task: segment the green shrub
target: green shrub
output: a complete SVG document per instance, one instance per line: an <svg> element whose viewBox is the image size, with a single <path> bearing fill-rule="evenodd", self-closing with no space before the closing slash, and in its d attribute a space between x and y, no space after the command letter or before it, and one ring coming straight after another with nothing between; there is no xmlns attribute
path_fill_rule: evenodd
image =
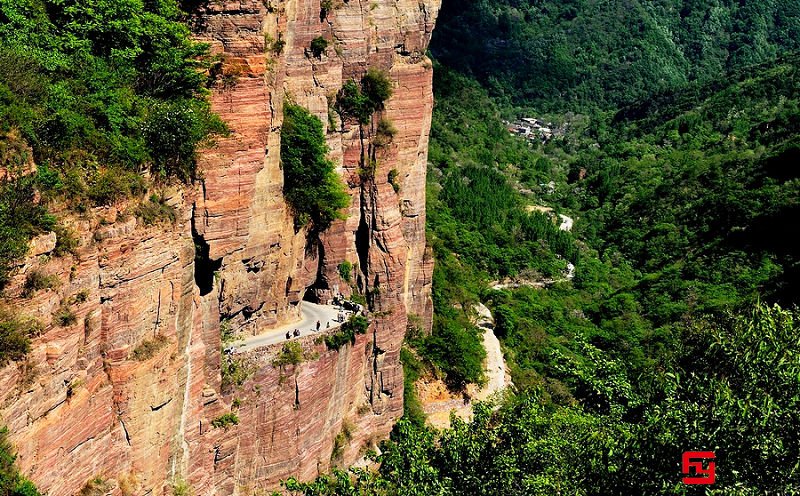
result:
<svg viewBox="0 0 800 496"><path fill-rule="evenodd" d="M17 361L25 358L30 349L30 338L36 336L42 331L42 327L40 323L34 319L22 317L18 312L12 312L6 309L0 308L0 367L11 361Z"/></svg>
<svg viewBox="0 0 800 496"><path fill-rule="evenodd" d="M376 135L372 143L377 147L384 147L390 144L397 132L397 130L389 119L384 117L379 120L376 131Z"/></svg>
<svg viewBox="0 0 800 496"><path fill-rule="evenodd" d="M239 418L234 412L230 412L213 419L211 423L214 428L222 428L227 430L231 426L239 424Z"/></svg>
<svg viewBox="0 0 800 496"><path fill-rule="evenodd" d="M343 121L347 119L356 119L360 124L367 125L375 112L384 108L384 102L392 96L392 85L387 73L373 68L368 70L366 74L362 77L360 85L352 80L346 82L337 94L336 109Z"/></svg>
<svg viewBox="0 0 800 496"><path fill-rule="evenodd" d="M169 343L169 339L165 335L159 334L151 339L147 339L143 341L135 348L131 354L131 359L138 361L144 361L153 357L156 353L162 349Z"/></svg>
<svg viewBox="0 0 800 496"><path fill-rule="evenodd" d="M353 269L353 265L350 261L345 260L338 265L338 271L341 279L347 283L351 283Z"/></svg>
<svg viewBox="0 0 800 496"><path fill-rule="evenodd" d="M385 102L392 96L392 84L388 74L384 71L374 68L370 68L361 80L361 87L364 94L374 110L382 110Z"/></svg>
<svg viewBox="0 0 800 496"><path fill-rule="evenodd" d="M26 157L24 153L16 149L14 142L0 136L0 168L5 168L6 172L0 179L0 290L7 283L16 264L27 254L29 240L36 234L54 229L55 221L41 204L36 203L35 177L22 172Z"/></svg>
<svg viewBox="0 0 800 496"><path fill-rule="evenodd" d="M231 342L235 340L235 333L232 326L230 319L222 319L220 322L220 330L221 342L223 345Z"/></svg>
<svg viewBox="0 0 800 496"><path fill-rule="evenodd" d="M355 344L356 334L365 334L368 328L369 323L366 317L357 315L353 315L335 332L325 336L324 341L328 350L337 350L346 344Z"/></svg>
<svg viewBox="0 0 800 496"><path fill-rule="evenodd" d="M72 325L77 322L77 317L73 310L66 304L62 302L62 304L53 315L53 323L62 327L67 327Z"/></svg>
<svg viewBox="0 0 800 496"><path fill-rule="evenodd" d="M91 293L88 288L84 288L79 291L65 300L65 304L70 305L80 304L85 303L88 299Z"/></svg>
<svg viewBox="0 0 800 496"><path fill-rule="evenodd" d="M27 273L23 288L22 296L29 299L35 292L46 289L56 288L60 283L58 276L53 274L47 274L43 271L39 269L34 269Z"/></svg>
<svg viewBox="0 0 800 496"><path fill-rule="evenodd" d="M423 369L423 364L417 357L413 351L406 346L401 347L400 359L403 366L404 390L404 417L411 421L415 425L421 427L425 425L426 417L421 403L416 393L415 383L421 377Z"/></svg>
<svg viewBox="0 0 800 496"><path fill-rule="evenodd" d="M143 135L149 146L154 170L160 177L176 177L183 181L195 180L196 152L199 145L209 144L210 134L224 134L228 131L222 120L211 112L208 102L196 100L154 101L150 106L143 127Z"/></svg>
<svg viewBox="0 0 800 496"><path fill-rule="evenodd" d="M281 55L285 47L286 42L283 38L282 33L278 33L278 37L271 45L271 51L276 55Z"/></svg>
<svg viewBox="0 0 800 496"><path fill-rule="evenodd" d="M357 172L362 181L368 181L374 179L375 173L378 166L378 162L373 158L369 158L362 166L358 168Z"/></svg>
<svg viewBox="0 0 800 496"><path fill-rule="evenodd" d="M330 459L332 463L340 460L344 452L344 449L348 443L352 440L354 427L349 420L345 419L342 424L341 430L335 437Z"/></svg>
<svg viewBox="0 0 800 496"><path fill-rule="evenodd" d="M97 206L102 206L111 205L121 200L144 193L146 189L144 179L137 173L114 167L101 169L90 181L87 193L88 198Z"/></svg>
<svg viewBox="0 0 800 496"><path fill-rule="evenodd" d="M134 208L134 214L146 225L153 225L162 222L170 223L174 224L177 219L177 215L173 207L166 204L164 199L156 195L152 195L148 200L141 203Z"/></svg>
<svg viewBox="0 0 800 496"><path fill-rule="evenodd" d="M324 231L335 220L344 218L343 209L350 205L350 198L332 163L327 157L328 149L322 129L322 122L302 107L286 102L284 109L284 120L281 138L281 155L284 174L284 195L295 216L295 224L298 229L310 223L313 230Z"/></svg>
<svg viewBox="0 0 800 496"><path fill-rule="evenodd" d="M335 108L343 122L348 119L355 119L361 124L368 124L374 110L371 106L367 98L362 92L358 84L352 80L345 82L340 90L337 94Z"/></svg>
<svg viewBox="0 0 800 496"><path fill-rule="evenodd" d="M79 245L79 241L72 230L60 224L56 224L53 230L56 235L56 245L53 252L55 256L64 256L68 254L74 254Z"/></svg>
<svg viewBox="0 0 800 496"><path fill-rule="evenodd" d="M231 356L224 356L221 365L221 380L222 388L225 390L235 387L241 387L245 382L254 372L253 368L246 363L244 359L238 358Z"/></svg>
<svg viewBox="0 0 800 496"><path fill-rule="evenodd" d="M396 194L400 192L400 185L398 179L399 174L397 169L391 169L388 175L388 181L392 186Z"/></svg>
<svg viewBox="0 0 800 496"><path fill-rule="evenodd" d="M41 496L36 487L19 472L15 465L16 455L11 444L7 439L8 430L5 426L0 429L0 494L11 496Z"/></svg>
<svg viewBox="0 0 800 496"><path fill-rule="evenodd" d="M330 12L342 5L342 0L321 0L320 5L321 10L320 15L320 21L324 20L328 14Z"/></svg>
<svg viewBox="0 0 800 496"><path fill-rule="evenodd" d="M186 481L182 480L177 480L173 485L172 492L173 496L191 496L192 492L191 488Z"/></svg>
<svg viewBox="0 0 800 496"><path fill-rule="evenodd" d="M311 41L310 50L314 57L321 59L321 57L325 52L328 46L328 41L320 36L315 38Z"/></svg>
<svg viewBox="0 0 800 496"><path fill-rule="evenodd" d="M298 341L290 341L283 344L281 351L273 362L273 366L278 367L282 367L286 365L297 365L303 362L305 358L305 355L303 347Z"/></svg>

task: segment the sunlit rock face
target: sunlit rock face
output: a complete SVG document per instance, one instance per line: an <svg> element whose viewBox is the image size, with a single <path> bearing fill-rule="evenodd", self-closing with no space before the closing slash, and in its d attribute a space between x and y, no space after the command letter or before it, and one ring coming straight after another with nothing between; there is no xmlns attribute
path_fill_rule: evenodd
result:
<svg viewBox="0 0 800 496"><path fill-rule="evenodd" d="M149 227L110 208L96 212L92 220L69 220L82 242L74 256L51 257L52 239L37 239L26 262L7 290L12 305L44 323L27 362L7 364L0 372L0 420L9 426L22 470L51 496L72 495L97 474L108 480L115 494L172 494L172 484L185 480L198 495L247 494L277 487L280 480L293 474L308 479L335 463L350 464L387 433L402 413L403 384L399 353L409 313L430 325L432 258L425 245L425 175L432 102L432 68L425 56L440 0L334 1L326 12L317 0L212 2L192 12L192 30L220 56L224 75L211 93L212 106L228 124L231 134L200 153L200 179L195 187L168 189L167 202L178 212L178 221ZM373 319L368 332L336 352L306 338L307 361L297 366L273 367L274 348L255 350L242 355L252 373L241 387L221 387L220 324L247 336L298 317L297 303L304 298L326 300L339 291L347 295L356 290L369 298ZM352 197L347 219L336 223L318 238L296 228L282 196L280 137L283 103L288 99L307 108L323 121L332 158ZM342 122L331 109L336 92L350 79L359 80L369 67L384 70L393 82L393 95L371 125ZM34 269L57 275L63 283L26 299L20 295L26 272ZM389 119L397 131L389 144L373 146L378 118ZM234 408L241 422L226 429L213 427L211 421ZM310 52L311 40L321 36L330 43L320 58ZM341 279L339 266L345 259L354 265L350 283ZM58 318L66 301L74 316ZM372 158L375 172L364 174Z"/></svg>

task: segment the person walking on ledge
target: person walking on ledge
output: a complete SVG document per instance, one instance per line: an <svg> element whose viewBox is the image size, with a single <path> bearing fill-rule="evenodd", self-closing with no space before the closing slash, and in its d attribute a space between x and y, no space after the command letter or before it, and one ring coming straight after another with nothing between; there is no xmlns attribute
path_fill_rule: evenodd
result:
<svg viewBox="0 0 800 496"><path fill-rule="evenodd" d="M316 330L319 331L321 326L321 322L318 320L316 323Z"/></svg>

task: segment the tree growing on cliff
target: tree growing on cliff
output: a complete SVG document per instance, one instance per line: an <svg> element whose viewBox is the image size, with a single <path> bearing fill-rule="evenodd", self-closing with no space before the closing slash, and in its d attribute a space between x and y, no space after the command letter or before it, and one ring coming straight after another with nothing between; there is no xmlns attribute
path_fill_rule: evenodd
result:
<svg viewBox="0 0 800 496"><path fill-rule="evenodd" d="M314 57L320 59L325 52L328 46L328 41L324 37L320 36L313 39L310 46L310 50Z"/></svg>
<svg viewBox="0 0 800 496"><path fill-rule="evenodd" d="M343 210L350 205L350 198L332 163L327 157L328 149L320 120L303 107L286 101L284 108L284 120L281 137L281 156L284 175L284 196L295 217L295 228L299 229L310 224L313 231L320 232L326 230L334 220L346 218Z"/></svg>
<svg viewBox="0 0 800 496"><path fill-rule="evenodd" d="M16 455L11 445L7 439L8 429L4 427L0 429L0 495L7 496L41 496L33 483L20 474L15 465Z"/></svg>
<svg viewBox="0 0 800 496"><path fill-rule="evenodd" d="M372 116L376 111L383 110L384 104L392 95L392 83L387 73L378 69L370 68L362 78L359 84L352 80L345 83L337 95L336 108L343 121L347 119L356 119L360 124L365 125L369 123Z"/></svg>

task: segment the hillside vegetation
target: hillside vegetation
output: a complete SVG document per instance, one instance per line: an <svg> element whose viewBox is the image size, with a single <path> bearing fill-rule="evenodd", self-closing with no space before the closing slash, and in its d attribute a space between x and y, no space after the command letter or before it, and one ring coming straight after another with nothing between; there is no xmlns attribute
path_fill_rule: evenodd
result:
<svg viewBox="0 0 800 496"><path fill-rule="evenodd" d="M784 53L800 48L800 5L793 1L673 0L540 0L525 2L514 0L471 0L459 2L444 1L431 49L443 64L477 78L500 102L556 112L597 108L610 109L694 82L703 83L716 80L732 70L767 62Z"/></svg>

